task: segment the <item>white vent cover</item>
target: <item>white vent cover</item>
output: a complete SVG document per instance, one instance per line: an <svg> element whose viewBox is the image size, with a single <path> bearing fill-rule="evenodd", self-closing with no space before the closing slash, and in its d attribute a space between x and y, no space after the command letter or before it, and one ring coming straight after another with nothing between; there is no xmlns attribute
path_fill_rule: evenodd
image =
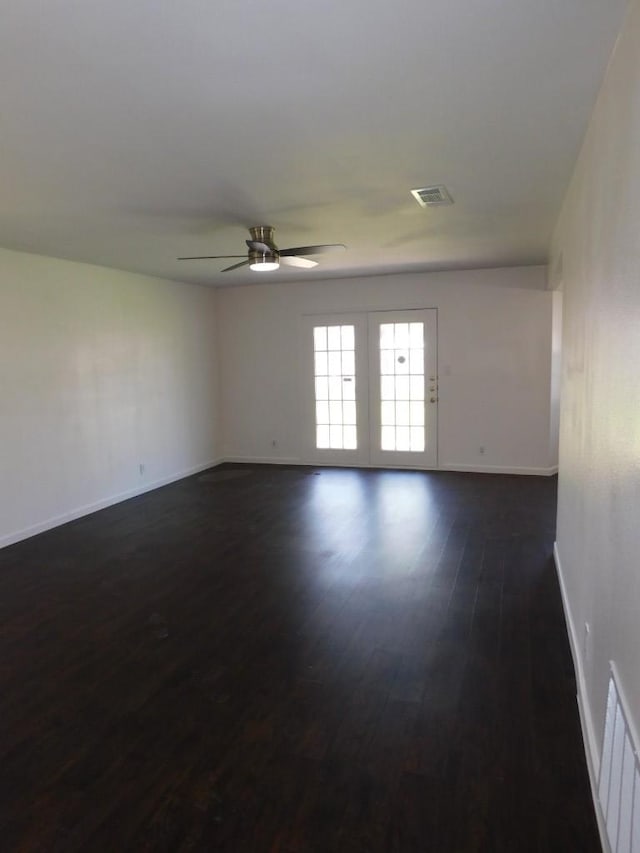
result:
<svg viewBox="0 0 640 853"><path fill-rule="evenodd" d="M640 768L629 717L625 709L615 667L612 662L608 697L598 793L611 853L640 853Z"/></svg>
<svg viewBox="0 0 640 853"><path fill-rule="evenodd" d="M419 204L423 207L437 206L444 205L449 205L453 204L453 199L444 185L438 185L416 189L412 189L411 193Z"/></svg>

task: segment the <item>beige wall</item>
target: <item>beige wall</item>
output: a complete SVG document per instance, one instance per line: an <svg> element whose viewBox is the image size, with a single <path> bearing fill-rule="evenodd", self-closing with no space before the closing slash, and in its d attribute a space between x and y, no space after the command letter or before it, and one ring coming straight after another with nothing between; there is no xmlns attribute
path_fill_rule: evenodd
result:
<svg viewBox="0 0 640 853"><path fill-rule="evenodd" d="M546 290L546 270L543 266L518 268L388 276L229 288L218 291L223 456L235 459L271 461L308 461L304 454L305 413L301 410L302 384L311 377L302 376L299 334L302 315L421 308L438 308L439 408L439 465L443 468L549 474L557 463L549 427L551 423L552 294Z"/></svg>
<svg viewBox="0 0 640 853"><path fill-rule="evenodd" d="M216 411L215 294L210 290L87 265L0 250L0 546L209 464L216 458Z"/></svg>
<svg viewBox="0 0 640 853"><path fill-rule="evenodd" d="M640 728L640 1L633 1L596 106L555 234L551 269L562 268L563 310L563 359L557 547L578 664L581 698L595 773L599 766L610 659L616 663L636 731Z"/></svg>

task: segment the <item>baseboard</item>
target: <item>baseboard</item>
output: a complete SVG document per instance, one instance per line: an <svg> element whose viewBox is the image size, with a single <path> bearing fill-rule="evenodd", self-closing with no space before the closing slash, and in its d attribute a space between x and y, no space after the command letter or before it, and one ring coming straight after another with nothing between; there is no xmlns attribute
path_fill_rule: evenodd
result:
<svg viewBox="0 0 640 853"><path fill-rule="evenodd" d="M314 463L305 462L296 457L262 457L256 456L228 455L220 459L218 464L225 463L256 464L279 465L311 465Z"/></svg>
<svg viewBox="0 0 640 853"><path fill-rule="evenodd" d="M574 665L577 689L577 702L587 766L593 802L603 851L607 853L610 849L605 821L598 795L598 785L600 766L600 758L597 739L592 715L587 695L580 645L566 589L557 542L555 542L553 552L560 589L570 647Z"/></svg>
<svg viewBox="0 0 640 853"><path fill-rule="evenodd" d="M558 466L542 467L495 466L489 465L469 465L441 464L438 470L445 471L468 473L509 474L532 476L552 476L558 473Z"/></svg>
<svg viewBox="0 0 640 853"><path fill-rule="evenodd" d="M161 487L216 466L220 464L222 460L214 460L185 470L123 492L80 507L75 508L65 513L49 518L42 522L0 537L0 549L77 519L84 516Z"/></svg>
<svg viewBox="0 0 640 853"><path fill-rule="evenodd" d="M509 474L537 476L552 476L558 472L558 466L544 468L497 466L455 465L444 464L434 468L420 468L414 470L443 471L466 473ZM328 463L311 459L303 459L299 457L268 457L233 455L222 457L221 462L252 464L292 465L319 467L342 467L381 468L386 466L361 464L356 466L351 462L342 466L338 463ZM391 468L404 468L407 466L387 466Z"/></svg>

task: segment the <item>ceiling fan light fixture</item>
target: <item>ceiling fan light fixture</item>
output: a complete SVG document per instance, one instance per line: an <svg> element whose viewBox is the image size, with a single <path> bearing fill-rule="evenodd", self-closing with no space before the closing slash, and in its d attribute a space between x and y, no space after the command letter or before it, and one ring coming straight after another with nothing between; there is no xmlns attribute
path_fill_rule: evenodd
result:
<svg viewBox="0 0 640 853"><path fill-rule="evenodd" d="M250 270L257 272L271 272L277 270L280 265L278 260L272 256L265 255L265 256L258 257L253 259L250 265Z"/></svg>

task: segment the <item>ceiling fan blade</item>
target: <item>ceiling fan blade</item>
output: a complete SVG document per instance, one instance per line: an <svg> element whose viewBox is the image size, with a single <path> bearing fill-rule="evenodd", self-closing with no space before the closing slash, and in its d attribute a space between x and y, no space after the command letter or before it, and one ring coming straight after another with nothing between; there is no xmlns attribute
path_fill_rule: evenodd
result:
<svg viewBox="0 0 640 853"><path fill-rule="evenodd" d="M246 244L249 248L261 253L266 254L271 254L278 251L275 246L261 241L249 240L245 240Z"/></svg>
<svg viewBox="0 0 640 853"><path fill-rule="evenodd" d="M228 267L221 270L221 272L225 272L229 271L234 270L243 266L247 265L252 262L251 261L250 259L245 259L245 260L241 262Z"/></svg>
<svg viewBox="0 0 640 853"><path fill-rule="evenodd" d="M223 256L202 256L184 257L180 257L176 260L190 260L211 259L246 258L246 255L227 255Z"/></svg>
<svg viewBox="0 0 640 853"><path fill-rule="evenodd" d="M280 263L283 265L304 269L310 269L317 266L318 262L297 256L280 256Z"/></svg>
<svg viewBox="0 0 640 853"><path fill-rule="evenodd" d="M279 251L281 257L288 257L300 255L320 254L323 253L338 250L345 250L346 246L343 244L324 244L322 245L314 245L289 248Z"/></svg>

